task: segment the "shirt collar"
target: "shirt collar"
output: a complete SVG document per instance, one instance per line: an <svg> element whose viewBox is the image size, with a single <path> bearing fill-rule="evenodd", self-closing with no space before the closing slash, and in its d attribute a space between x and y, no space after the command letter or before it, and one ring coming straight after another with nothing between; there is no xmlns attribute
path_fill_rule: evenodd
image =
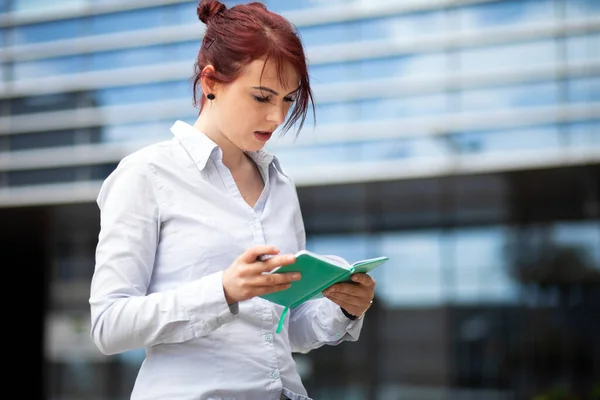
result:
<svg viewBox="0 0 600 400"><path fill-rule="evenodd" d="M184 121L178 120L172 126L170 130L183 146L199 169L203 170L207 164L208 160L217 148L220 154L219 146L203 133ZM272 162L279 172L287 176L281 167L278 159L272 154L264 149L254 152L246 152L259 167L268 167Z"/></svg>

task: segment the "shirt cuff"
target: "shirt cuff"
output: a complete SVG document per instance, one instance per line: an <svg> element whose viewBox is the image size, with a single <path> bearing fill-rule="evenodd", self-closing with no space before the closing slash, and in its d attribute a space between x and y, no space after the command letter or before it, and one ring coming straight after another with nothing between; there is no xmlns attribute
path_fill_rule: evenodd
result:
<svg viewBox="0 0 600 400"><path fill-rule="evenodd" d="M220 326L233 320L237 317L239 310L238 304L228 305L224 293L222 281L222 273L224 272L220 271L186 284L181 290L181 297L183 305L187 312L193 327L195 336L199 337L210 333L220 327Z"/></svg>
<svg viewBox="0 0 600 400"><path fill-rule="evenodd" d="M328 299L323 299L323 302L319 308L321 321L329 319L331 322L330 327L332 330L331 334L335 339L342 340L348 340L353 341L358 340L363 323L364 318L358 318L354 320L349 319L344 313L341 307L340 307L332 301Z"/></svg>

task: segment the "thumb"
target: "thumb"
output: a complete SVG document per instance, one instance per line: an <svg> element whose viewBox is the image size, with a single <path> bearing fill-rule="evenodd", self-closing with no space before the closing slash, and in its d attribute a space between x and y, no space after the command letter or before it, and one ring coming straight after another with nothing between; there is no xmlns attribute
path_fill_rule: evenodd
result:
<svg viewBox="0 0 600 400"><path fill-rule="evenodd" d="M242 253L238 259L243 262L247 263L251 263L255 262L260 255L266 254L271 255L275 255L279 253L279 249L277 247L270 245L258 245L248 249L243 253Z"/></svg>

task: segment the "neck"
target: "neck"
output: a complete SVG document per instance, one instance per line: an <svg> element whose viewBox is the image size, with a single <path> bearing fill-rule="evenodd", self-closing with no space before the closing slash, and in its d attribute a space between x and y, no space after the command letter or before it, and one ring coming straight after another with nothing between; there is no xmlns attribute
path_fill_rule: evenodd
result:
<svg viewBox="0 0 600 400"><path fill-rule="evenodd" d="M231 171L236 170L240 167L247 161L247 157L243 151L232 143L226 136L224 136L216 126L207 116L201 114L194 124L194 127L203 133L219 146L223 155L222 161L224 165L228 167Z"/></svg>

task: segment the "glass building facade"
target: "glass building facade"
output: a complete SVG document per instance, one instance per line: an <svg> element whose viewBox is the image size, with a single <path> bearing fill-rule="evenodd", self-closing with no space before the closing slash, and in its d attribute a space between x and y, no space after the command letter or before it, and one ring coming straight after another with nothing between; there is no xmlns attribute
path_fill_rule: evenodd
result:
<svg viewBox="0 0 600 400"><path fill-rule="evenodd" d="M268 144L297 183L310 249L355 260L385 254L392 260L373 274L377 282L375 306L369 311L361 340L296 356L310 396L319 399L501 400L600 399L600 49L600 0L275 0L263 2L274 11L282 12L297 26L306 46L316 98L316 122L311 117L297 139L291 133ZM151 142L171 138L170 127L177 118L192 123L199 112L192 106L190 78L204 28L195 15L196 3L184 0L0 0L0 214L2 259L41 278L35 289L42 295L35 305L44 317L30 328L39 333L43 380L35 385L45 400L127 399L144 352L136 351L109 357L99 354L89 339L88 295L99 225L95 197L101 183L123 156Z"/></svg>

